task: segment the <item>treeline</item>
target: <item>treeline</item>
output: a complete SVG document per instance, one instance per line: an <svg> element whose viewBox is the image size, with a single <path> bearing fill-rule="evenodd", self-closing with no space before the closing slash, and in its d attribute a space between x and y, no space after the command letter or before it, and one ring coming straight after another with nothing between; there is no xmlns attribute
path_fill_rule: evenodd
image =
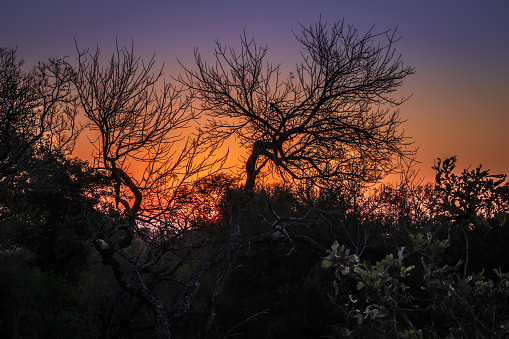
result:
<svg viewBox="0 0 509 339"><path fill-rule="evenodd" d="M175 338L239 336L278 338L327 336L336 337L447 337L505 337L508 319L509 267L507 260L509 189L502 176L493 176L479 168L456 175L452 172L454 161L452 157L438 164L436 184L422 184L404 180L396 185L381 185L375 189L349 187L333 190L315 190L305 186L271 185L258 189L242 215L242 231L247 237L271 231L280 220L290 220L290 229L317 241L313 246L283 234L264 244L245 247L226 261L206 273L201 290L187 314L172 325ZM153 337L153 315L142 303L119 286L113 275L102 263L90 242L97 226L110 222L116 217L99 208L92 192L106 188L105 178L77 159L52 158L48 155L36 171L42 174L34 180L2 196L5 205L8 201L9 215L4 213L1 223L1 332L4 337ZM204 211L197 215L195 232L179 239L183 244L191 241L185 237L204 237L210 246L196 249L195 258L213 254L227 233L226 195L238 190L238 181L227 175L219 174L198 185L200 192L194 196L197 209L211 206L222 213L208 220ZM171 300L184 284L177 277L159 286L162 297ZM319 248L332 246L326 255ZM191 269L183 266L182 278Z"/></svg>

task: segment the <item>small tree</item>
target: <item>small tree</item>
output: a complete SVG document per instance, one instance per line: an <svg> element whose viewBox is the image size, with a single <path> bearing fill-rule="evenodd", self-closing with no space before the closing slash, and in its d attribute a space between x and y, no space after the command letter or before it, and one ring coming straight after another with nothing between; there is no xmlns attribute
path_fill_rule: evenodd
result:
<svg viewBox="0 0 509 339"><path fill-rule="evenodd" d="M92 170L87 163L77 159L70 159L58 153L45 154L44 162L38 165L37 170L30 173L30 179L18 189L17 185L8 189L3 192L2 202L9 210L11 217L0 220L1 248L21 248L32 251L34 255L34 263L41 268L52 271L71 280L76 278L77 274L84 267L90 248L84 244L90 235L90 224L99 222L104 219L104 215L94 208L101 203L97 192L107 190L109 182L101 173Z"/></svg>
<svg viewBox="0 0 509 339"><path fill-rule="evenodd" d="M507 223L509 212L509 183L504 183L507 175L491 175L488 170L482 170L482 165L472 170L464 169L460 175L452 173L456 166L456 156L442 160L439 158L433 168L436 172L436 181L435 190L440 193L441 198L435 202L434 206L438 214L437 219L448 223L449 229L449 240L453 245L458 242L458 235L463 235L464 249L459 251L463 257L463 277L466 277L469 269L470 253L470 247L469 234L489 229L498 225Z"/></svg>
<svg viewBox="0 0 509 339"><path fill-rule="evenodd" d="M13 180L22 171L28 171L33 165L39 149L43 148L47 151L60 151L68 154L72 151L76 137L79 131L75 124L76 112L72 103L74 99L71 92L71 68L61 59L51 59L38 65L29 71L23 69L24 62L16 57L16 50L1 47L0 52L0 182L4 183L9 180ZM19 179L22 183L26 178Z"/></svg>

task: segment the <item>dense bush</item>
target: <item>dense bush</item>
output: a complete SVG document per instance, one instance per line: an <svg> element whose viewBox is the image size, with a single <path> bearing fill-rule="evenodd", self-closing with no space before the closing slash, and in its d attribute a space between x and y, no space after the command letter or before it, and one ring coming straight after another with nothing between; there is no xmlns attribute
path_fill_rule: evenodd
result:
<svg viewBox="0 0 509 339"><path fill-rule="evenodd" d="M393 228L391 232L407 236L407 240L399 242L397 247L386 246L386 258L368 257L362 258L343 245L334 244L329 254L321 263L324 268L334 267L336 276L333 284L337 305L346 312L351 320L344 330L344 334L355 335L367 328L374 330L381 336L394 337L453 337L506 338L509 334L509 275L506 260L509 250L501 243L509 234L508 216L509 208L509 185L504 183L505 175L491 175L479 167L472 171L464 170L460 176L453 173L455 157L438 163L435 189L439 194L430 206L428 222L424 224L413 225L412 230ZM351 280L356 288L348 295L339 293L339 286Z"/></svg>

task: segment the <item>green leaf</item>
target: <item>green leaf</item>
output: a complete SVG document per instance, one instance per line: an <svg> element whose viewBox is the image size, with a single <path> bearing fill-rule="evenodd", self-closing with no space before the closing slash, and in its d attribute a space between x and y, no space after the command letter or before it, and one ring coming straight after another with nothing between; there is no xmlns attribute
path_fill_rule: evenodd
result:
<svg viewBox="0 0 509 339"><path fill-rule="evenodd" d="M416 267L414 265L410 265L412 266L404 267L401 268L404 275L408 275L409 274L409 270L410 271Z"/></svg>
<svg viewBox="0 0 509 339"><path fill-rule="evenodd" d="M321 267L325 269L326 268L330 268L328 267L332 266L332 262L330 260L326 259L325 258L322 262Z"/></svg>
<svg viewBox="0 0 509 339"><path fill-rule="evenodd" d="M339 288L337 283L336 280L334 280L332 285L333 285L335 291L335 295L338 295L339 293Z"/></svg>
<svg viewBox="0 0 509 339"><path fill-rule="evenodd" d="M360 289L364 288L364 284L361 282L359 282L356 287L357 289L358 290L362 290Z"/></svg>

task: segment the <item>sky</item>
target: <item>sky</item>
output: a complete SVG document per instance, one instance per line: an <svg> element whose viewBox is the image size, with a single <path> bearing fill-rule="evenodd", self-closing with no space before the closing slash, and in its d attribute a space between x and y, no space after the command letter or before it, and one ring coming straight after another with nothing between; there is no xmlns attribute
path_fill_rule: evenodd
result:
<svg viewBox="0 0 509 339"><path fill-rule="evenodd" d="M238 47L242 32L269 47L268 60L289 69L299 62L300 48L292 33L301 31L299 24L307 26L321 19L330 23L342 20L364 32L373 26L376 32L394 28L402 38L395 46L405 64L416 68L416 73L406 79L398 94L402 96L413 95L410 99L399 107L401 116L406 121L403 127L419 149L417 155L419 174L427 180L432 180L434 159L457 155L459 169L481 165L495 174L509 174L509 8L509 0L475 1L471 0L425 1L395 0L268 0L247 1L239 0L185 0L108 1L4 0L0 6L0 47L17 47L18 55L30 66L51 57L76 57L75 41L80 49L88 48L94 51L97 45L106 53L113 51L117 40L120 46L133 44L136 55L149 59L154 53L158 66L164 63L166 78L181 72L177 60L192 67L194 47L198 47L200 52L210 60L216 38L226 45Z"/></svg>

